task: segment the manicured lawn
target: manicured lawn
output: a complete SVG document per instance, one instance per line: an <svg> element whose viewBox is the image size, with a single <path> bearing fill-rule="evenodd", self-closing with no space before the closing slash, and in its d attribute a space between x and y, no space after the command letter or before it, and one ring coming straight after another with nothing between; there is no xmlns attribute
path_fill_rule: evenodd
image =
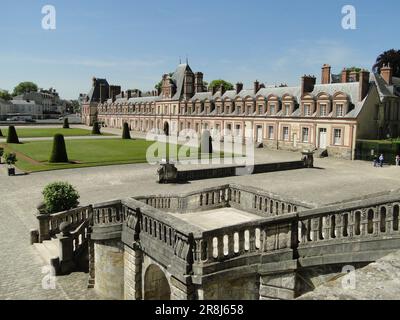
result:
<svg viewBox="0 0 400 320"><path fill-rule="evenodd" d="M42 128L38 127L32 128L21 128L15 127L19 138L27 138L48 137L52 137L56 134L62 134L66 137L71 136L90 136L92 131L78 128L62 129L64 128ZM8 135L8 129L2 129L2 132L5 137ZM110 136L111 134L102 133L105 135Z"/></svg>
<svg viewBox="0 0 400 320"><path fill-rule="evenodd" d="M18 161L16 165L19 169L28 172L44 171L51 170L98 166L118 164L141 163L147 163L146 154L147 150L154 142L143 140L133 140L111 139L93 140L84 139L80 140L67 140L66 143L68 156L71 163L51 164L48 161L52 147L52 141L40 141L28 142L21 144L3 144L6 150L16 152ZM190 148L185 155L187 159L197 153L198 148ZM156 152L155 157L160 158ZM179 150L182 147L178 146Z"/></svg>

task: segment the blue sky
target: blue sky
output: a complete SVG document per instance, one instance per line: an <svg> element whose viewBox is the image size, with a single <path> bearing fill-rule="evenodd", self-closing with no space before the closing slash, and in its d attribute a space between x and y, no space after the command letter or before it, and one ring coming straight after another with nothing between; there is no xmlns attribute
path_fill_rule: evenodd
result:
<svg viewBox="0 0 400 320"><path fill-rule="evenodd" d="M163 74L174 70L181 56L183 62L187 54L193 71L203 71L206 80L221 78L234 82L241 81L249 88L256 79L269 84L280 84L297 85L302 74L315 74L319 79L322 63L329 63L338 74L344 66L358 66L370 69L380 52L398 46L396 26L400 9L400 2L396 0L373 1L369 0L300 0L249 0L245 1L221 0L155 0L151 1L119 0L110 1L92 0L79 1L75 0L2 0L0 26L1 41L0 60L0 88L10 90L21 81L34 81L42 88L55 87L65 99L76 98L78 94L89 90L92 76L108 78L109 83L121 85L123 89L136 88L150 91ZM54 5L57 11L57 29L52 32L41 29L42 7L47 4ZM341 26L342 6L352 4L357 10L357 30L344 30Z"/></svg>

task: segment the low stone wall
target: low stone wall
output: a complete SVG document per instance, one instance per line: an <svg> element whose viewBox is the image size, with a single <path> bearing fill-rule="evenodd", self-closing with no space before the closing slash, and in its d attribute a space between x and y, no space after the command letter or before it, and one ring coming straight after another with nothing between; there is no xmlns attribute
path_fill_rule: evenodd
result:
<svg viewBox="0 0 400 320"><path fill-rule="evenodd" d="M253 166L247 166L249 167L242 166L222 167L216 168L202 169L183 171L179 171L177 176L177 180L182 182L187 181L221 178L234 176L245 175L257 174L278 171L301 169L305 167L304 161L293 161L291 162L270 163L264 164L257 164Z"/></svg>

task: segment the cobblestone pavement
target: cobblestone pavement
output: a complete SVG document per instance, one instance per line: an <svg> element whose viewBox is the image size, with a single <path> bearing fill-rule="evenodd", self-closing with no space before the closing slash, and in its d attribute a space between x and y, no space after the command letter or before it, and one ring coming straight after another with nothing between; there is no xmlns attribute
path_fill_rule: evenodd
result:
<svg viewBox="0 0 400 320"><path fill-rule="evenodd" d="M316 159L315 164L318 168L269 173L251 176L235 177L190 182L186 184L170 185L157 185L156 180L156 167L145 164L100 167L37 173L23 176L9 177L5 175L5 165L0 166L0 295L0 299L98 299L94 291L86 289L88 275L79 273L57 278L57 290L42 290L42 280L44 276L41 272L43 263L35 249L29 245L29 229L38 227L34 216L36 204L41 200L41 191L46 184L56 181L67 181L73 184L81 194L81 203L86 204L141 195L177 193L192 191L205 187L233 183L254 186L291 198L298 199L319 205L346 200L400 188L400 167L373 168L371 163L330 159ZM261 162L294 160L300 158L299 153L269 151L261 149L256 151L256 161Z"/></svg>

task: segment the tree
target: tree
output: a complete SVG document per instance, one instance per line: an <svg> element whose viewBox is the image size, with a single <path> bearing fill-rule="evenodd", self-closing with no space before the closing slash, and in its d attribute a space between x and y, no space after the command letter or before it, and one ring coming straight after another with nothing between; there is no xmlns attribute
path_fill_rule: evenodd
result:
<svg viewBox="0 0 400 320"><path fill-rule="evenodd" d="M79 205L79 200L80 196L73 186L66 182L56 182L50 184L45 187L42 193L44 197L44 204L46 213L55 213L64 211L69 210L75 208Z"/></svg>
<svg viewBox="0 0 400 320"><path fill-rule="evenodd" d="M12 96L11 95L8 91L4 90L0 90L0 99L2 99L6 101L12 100Z"/></svg>
<svg viewBox="0 0 400 320"><path fill-rule="evenodd" d="M93 124L92 133L94 135L101 135L100 126L98 122L94 122Z"/></svg>
<svg viewBox="0 0 400 320"><path fill-rule="evenodd" d="M373 71L379 73L384 66L388 64L392 67L393 71L393 76L396 77L400 77L400 50L392 49L387 51L386 51L381 54L377 57L376 62L373 67Z"/></svg>
<svg viewBox="0 0 400 320"><path fill-rule="evenodd" d="M36 92L38 91L38 87L35 83L31 82L21 82L15 87L13 92L13 96L15 96L30 92Z"/></svg>
<svg viewBox="0 0 400 320"><path fill-rule="evenodd" d="M7 139L7 143L10 144L19 144L19 139L16 130L14 126L9 126L8 130Z"/></svg>
<svg viewBox="0 0 400 320"><path fill-rule="evenodd" d="M67 117L64 118L63 129L69 129L70 128L69 123L69 121Z"/></svg>
<svg viewBox="0 0 400 320"><path fill-rule="evenodd" d="M51 163L65 163L69 162L65 143L64 136L60 134L56 134L54 137L53 142L53 146L49 161Z"/></svg>
<svg viewBox="0 0 400 320"><path fill-rule="evenodd" d="M129 127L128 123L125 122L123 126L122 140L123 139L131 139Z"/></svg>
<svg viewBox="0 0 400 320"><path fill-rule="evenodd" d="M221 84L224 86L225 91L229 90L233 90L234 88L233 84L230 83L222 79L217 79L219 80L214 80L210 83L209 88L209 89L216 88L220 88Z"/></svg>

